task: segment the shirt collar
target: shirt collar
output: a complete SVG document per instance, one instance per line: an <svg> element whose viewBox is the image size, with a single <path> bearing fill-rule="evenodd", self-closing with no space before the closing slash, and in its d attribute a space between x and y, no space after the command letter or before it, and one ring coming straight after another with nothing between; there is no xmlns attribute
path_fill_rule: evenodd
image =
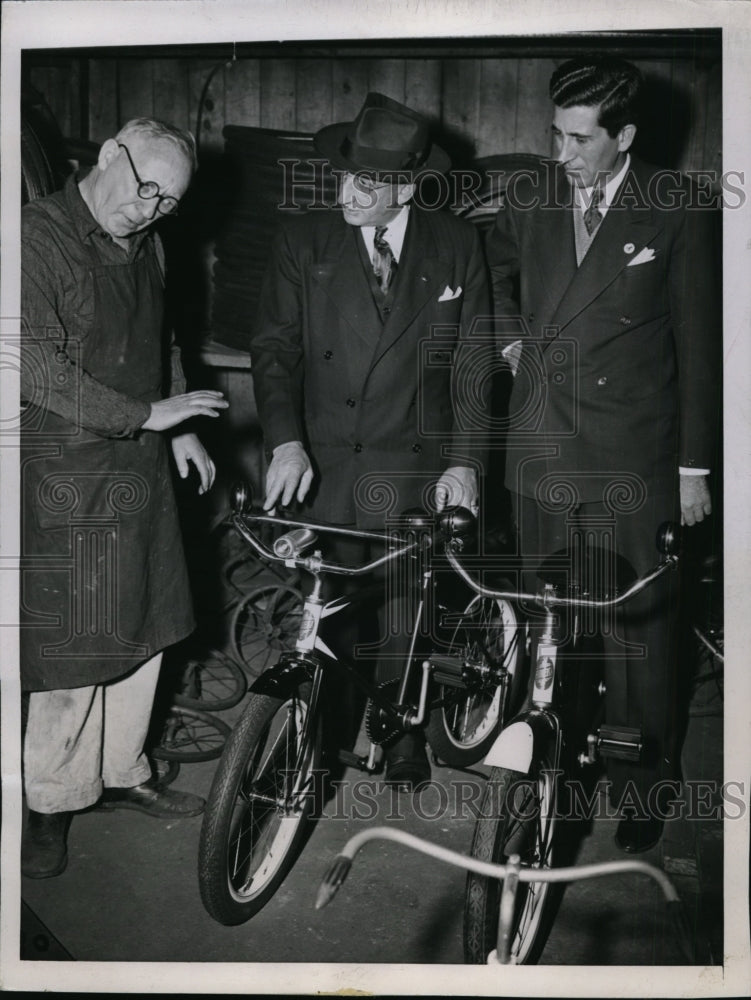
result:
<svg viewBox="0 0 751 1000"><path fill-rule="evenodd" d="M68 178L63 189L68 209L80 238L84 241L94 234L111 241L111 237L101 226L92 214L81 193L78 185L85 175L86 171L75 173ZM145 237L147 230L143 230L129 238L129 243L135 252Z"/></svg>
<svg viewBox="0 0 751 1000"><path fill-rule="evenodd" d="M603 194L598 207L601 212L608 209L631 164L630 153L627 153L625 161L620 171L607 182L603 190ZM579 188L575 188L577 203L581 206L585 207L589 205L591 198L593 187L585 187L582 192Z"/></svg>
<svg viewBox="0 0 751 1000"><path fill-rule="evenodd" d="M404 243L409 215L409 205L404 205L398 215L388 223L384 237L390 247L395 259L399 260ZM361 231L367 247L372 249L375 235L375 226L361 226Z"/></svg>

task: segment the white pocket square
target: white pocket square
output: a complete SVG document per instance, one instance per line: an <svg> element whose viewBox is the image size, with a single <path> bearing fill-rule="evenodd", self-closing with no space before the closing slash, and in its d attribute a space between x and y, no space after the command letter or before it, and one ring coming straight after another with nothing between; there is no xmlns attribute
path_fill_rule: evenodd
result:
<svg viewBox="0 0 751 1000"><path fill-rule="evenodd" d="M458 286L454 291L447 285L437 300L440 302L449 301L458 298L462 292L461 286Z"/></svg>
<svg viewBox="0 0 751 1000"><path fill-rule="evenodd" d="M655 257L656 252L653 248L645 247L631 260L629 261L627 266L630 267L646 263L653 260Z"/></svg>

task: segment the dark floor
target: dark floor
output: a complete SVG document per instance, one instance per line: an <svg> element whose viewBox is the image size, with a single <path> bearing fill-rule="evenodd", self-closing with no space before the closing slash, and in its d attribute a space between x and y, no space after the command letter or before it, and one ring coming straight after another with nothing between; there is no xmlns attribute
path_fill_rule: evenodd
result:
<svg viewBox="0 0 751 1000"><path fill-rule="evenodd" d="M350 770L315 827L301 857L274 898L249 924L228 928L215 923L203 909L198 892L196 857L201 818L161 823L133 811L93 812L76 816L69 837L69 863L65 874L53 880L22 880L22 932L27 959L74 959L78 962L166 962L269 963L259 969L272 972L271 963L401 963L435 966L461 964L464 873L388 842L372 843L361 853L339 895L321 912L312 907L324 869L349 837L366 823L401 828L467 853L473 826L471 803L481 791L483 767L473 776L441 767L434 770L435 781L416 802L385 789L378 780ZM676 966L684 964L657 888L643 876L624 875L568 885L540 964L554 966ZM661 844L643 857L668 871L684 903L701 964L723 964L722 823L715 818L669 820ZM714 683L701 684L694 696L684 755L684 776L692 782L722 780L722 703ZM612 842L615 821L603 814L581 845L578 862L623 858ZM173 786L206 795L217 762L184 764ZM52 986L64 973L59 965L36 965ZM242 986L245 993L261 989L256 978ZM487 975L487 970L465 969L464 976ZM243 705L222 714L231 722ZM415 991L423 991L428 979L418 979ZM225 969L219 968L216 983L224 983ZM289 973L294 979L298 970L281 965ZM579 970L588 982L592 973Z"/></svg>

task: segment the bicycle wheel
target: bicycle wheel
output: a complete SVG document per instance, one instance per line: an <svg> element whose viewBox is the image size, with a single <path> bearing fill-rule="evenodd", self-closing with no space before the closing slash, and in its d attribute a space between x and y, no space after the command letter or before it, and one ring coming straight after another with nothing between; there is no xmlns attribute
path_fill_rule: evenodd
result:
<svg viewBox="0 0 751 1000"><path fill-rule="evenodd" d="M534 762L529 775L503 768L492 768L473 836L471 856L492 863L505 863L510 855L519 854L523 867L546 869L551 866L555 823L555 782L549 761ZM510 937L510 955L515 964L532 964L538 959L546 940L550 917L554 910L554 887L551 883L519 882ZM464 920L464 940L465 962L472 964L485 963L490 952L496 948L502 883L498 880L469 873L466 885Z"/></svg>
<svg viewBox="0 0 751 1000"><path fill-rule="evenodd" d="M235 608L230 624L230 638L233 654L238 663L245 664L253 676L257 676L278 660L281 653L294 648L298 633L303 601L300 591L291 586L271 584L254 590L242 599Z"/></svg>
<svg viewBox="0 0 751 1000"><path fill-rule="evenodd" d="M286 699L254 694L234 729L216 773L206 805L199 846L199 882L202 901L209 914L220 923L230 925L242 923L259 911L273 895L297 857L316 805L315 770L320 765L321 745L320 724L316 721L307 746L302 747L303 726L310 709L310 683L305 683ZM294 768L302 749L302 767Z"/></svg>
<svg viewBox="0 0 751 1000"><path fill-rule="evenodd" d="M235 706L241 701L247 690L247 679L243 670L235 661L216 650L211 650L200 659L189 659L183 670L183 690L174 694L174 703L179 706L211 711L225 710Z"/></svg>
<svg viewBox="0 0 751 1000"><path fill-rule="evenodd" d="M197 762L210 760L220 756L230 731L229 726L212 714L185 707L172 705L168 712L156 741L149 751L151 756L157 759L184 762Z"/></svg>
<svg viewBox="0 0 751 1000"><path fill-rule="evenodd" d="M428 741L436 756L450 766L467 766L477 762L487 753L508 717L512 706L516 705L523 681L524 633L512 604L505 600L475 596L468 604L450 642L449 654L461 657L473 679L467 687L438 686L437 703L430 716L426 731Z"/></svg>

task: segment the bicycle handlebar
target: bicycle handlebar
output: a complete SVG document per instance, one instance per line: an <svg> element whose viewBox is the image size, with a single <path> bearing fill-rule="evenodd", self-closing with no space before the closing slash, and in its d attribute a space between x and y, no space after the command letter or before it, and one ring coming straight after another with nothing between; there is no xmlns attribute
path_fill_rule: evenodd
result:
<svg viewBox="0 0 751 1000"><path fill-rule="evenodd" d="M645 874L657 882L667 902L679 902L679 897L671 881L664 871L644 861L624 860L597 863L553 869L527 868L512 860L504 864L485 862L438 845L409 833L384 827L377 827L364 830L349 839L324 876L319 889L315 907L319 910L330 901L346 879L356 855L367 842L374 839L391 840L447 863L484 876L503 880L511 874L516 875L521 882L567 882L629 872Z"/></svg>
<svg viewBox="0 0 751 1000"><path fill-rule="evenodd" d="M414 550L422 543L418 540L397 543L393 534L345 528L335 525L282 517L249 507L250 495L247 486L241 483L234 486L232 492L232 523L244 539L264 558L317 574L322 572L348 576L363 575ZM602 609L618 606L643 590L660 576L677 565L678 532L676 526L669 521L661 525L657 535L657 545L664 555L664 559L619 595L602 599L559 596L549 584L542 593L500 590L487 587L475 580L458 561L457 552L462 546L461 538L473 528L476 519L468 510L459 507L448 509L433 516L421 511L405 511L406 527L427 530L431 525L444 541L444 552L451 567L470 589L482 597L532 602L547 607L568 607ZM262 523L284 525L292 529L307 529L312 533L322 532L347 537L377 541L388 546L394 546L381 557L356 567L349 567L324 561L318 552L305 558L290 545L289 551L274 551L260 541L247 526L246 519ZM315 541L315 534L311 534L308 543Z"/></svg>
<svg viewBox="0 0 751 1000"><path fill-rule="evenodd" d="M279 518L265 513L259 515L246 510L244 514L234 513L231 519L234 526L240 534L263 558L292 567L305 569L316 574L323 572L349 576L362 575L415 549L419 545L417 541L407 542L389 550L384 555L359 566L345 566L324 561L317 553L311 556L292 555L275 552L258 539L248 526L245 520L250 519L264 523L282 524L291 527L303 528L351 537L377 540L386 543L393 543L393 538L389 535L360 531Z"/></svg>
<svg viewBox="0 0 751 1000"><path fill-rule="evenodd" d="M423 544L423 539L436 533L444 538L448 544L461 545L460 538L472 529L475 519L471 512L461 507L449 508L434 515L417 508L403 512L404 529L423 532L423 536L410 541L400 541L395 533L367 531L307 520L279 516L251 506L250 490L245 483L236 483L232 489L232 508L231 523L241 535L263 558L317 574L322 572L348 576L363 575L414 550ZM317 533L326 533L346 537L379 542L390 548L384 555L367 563L353 567L324 561L319 553L302 558L302 550L315 542ZM247 520L263 524L283 525L306 536L299 546L293 543L291 532L276 541L272 550L260 540L248 527Z"/></svg>
<svg viewBox="0 0 751 1000"><path fill-rule="evenodd" d="M625 602L643 590L660 576L677 565L678 559L677 555L667 554L662 561L637 580L622 593L612 598L597 599L559 596L549 584L542 593L529 593L521 591L507 591L490 588L481 584L466 571L451 548L447 545L446 550L447 560L457 574L474 592L483 597L532 602L548 607L563 606L582 608L603 609L617 606Z"/></svg>

